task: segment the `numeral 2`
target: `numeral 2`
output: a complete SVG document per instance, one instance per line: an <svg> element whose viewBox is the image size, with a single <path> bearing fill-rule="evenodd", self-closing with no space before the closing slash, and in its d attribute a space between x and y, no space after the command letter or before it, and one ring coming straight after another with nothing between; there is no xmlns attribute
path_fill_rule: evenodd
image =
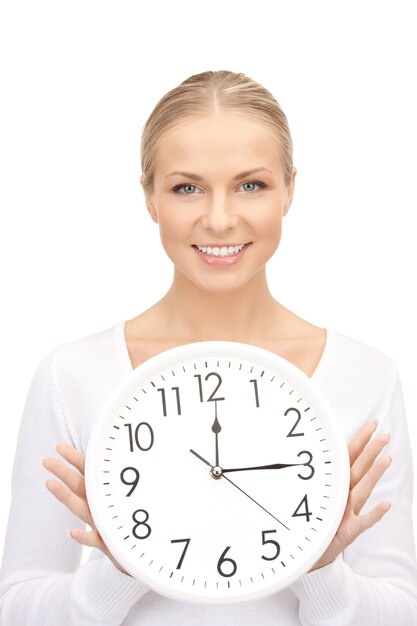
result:
<svg viewBox="0 0 417 626"><path fill-rule="evenodd" d="M287 437L303 436L305 434L302 432L294 432L294 431L298 424L301 418L301 414L299 410L293 407L289 407L285 412L284 415L286 416L288 415L290 411L294 411L296 413L297 417L295 422L292 428L287 435Z"/></svg>

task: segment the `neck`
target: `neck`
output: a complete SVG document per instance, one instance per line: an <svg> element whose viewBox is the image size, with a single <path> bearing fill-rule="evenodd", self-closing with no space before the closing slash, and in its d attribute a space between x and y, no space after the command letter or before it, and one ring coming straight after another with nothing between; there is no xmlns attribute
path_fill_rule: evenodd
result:
<svg viewBox="0 0 417 626"><path fill-rule="evenodd" d="M271 296L266 279L265 268L262 268L241 290L213 291L203 290L178 271L174 272L174 279L170 289L159 303L160 309L167 323L166 332L171 336L183 337L190 341L220 340L241 341L248 341L273 334L277 326L278 318L284 308Z"/></svg>

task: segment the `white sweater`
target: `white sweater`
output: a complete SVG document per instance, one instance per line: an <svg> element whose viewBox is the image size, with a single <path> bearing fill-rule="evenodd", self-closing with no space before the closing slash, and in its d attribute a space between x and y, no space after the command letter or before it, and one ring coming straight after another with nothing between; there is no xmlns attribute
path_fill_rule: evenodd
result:
<svg viewBox="0 0 417 626"><path fill-rule="evenodd" d="M363 534L328 566L304 575L289 588L263 600L226 606L213 606L172 601L155 593L136 580L122 573L100 551L92 550L89 561L80 566L81 547L67 536L67 530L83 524L48 492L43 481L46 474L40 459L53 453L52 442L66 442L85 452L92 424L106 397L132 369L124 335L124 320L111 327L58 346L42 359L30 385L21 422L13 472L12 502L0 577L0 626L56 626L119 625L130 626L197 625L328 626L417 626L417 570L411 513L412 497L412 461L401 384L394 361L376 349L328 328L325 350L312 379L323 391L335 409L347 442L364 422L375 419L379 422L378 431L391 432L392 436L384 454L391 454L394 459L361 512L369 510L382 500L391 501L392 507L380 522Z"/></svg>

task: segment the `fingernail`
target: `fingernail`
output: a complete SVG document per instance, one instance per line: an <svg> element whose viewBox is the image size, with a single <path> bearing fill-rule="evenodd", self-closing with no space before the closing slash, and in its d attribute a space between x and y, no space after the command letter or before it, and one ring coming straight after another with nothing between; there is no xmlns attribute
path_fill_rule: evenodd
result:
<svg viewBox="0 0 417 626"><path fill-rule="evenodd" d="M386 513L391 507L391 503L389 502L384 502L384 507Z"/></svg>
<svg viewBox="0 0 417 626"><path fill-rule="evenodd" d="M54 441L52 445L53 445L54 449L58 452L57 446L59 445L59 442Z"/></svg>
<svg viewBox="0 0 417 626"><path fill-rule="evenodd" d="M40 457L40 458L39 460L42 465L43 463L47 458L48 457Z"/></svg>
<svg viewBox="0 0 417 626"><path fill-rule="evenodd" d="M385 438L385 442L384 445L387 445L389 442L391 438L391 433L382 433L378 436L380 436L382 442L382 438Z"/></svg>
<svg viewBox="0 0 417 626"><path fill-rule="evenodd" d="M73 539L70 533L71 533L71 530L67 530L67 534L70 539L73 540Z"/></svg>
<svg viewBox="0 0 417 626"><path fill-rule="evenodd" d="M44 477L43 480L45 486L47 487L47 481L52 479L49 477Z"/></svg>

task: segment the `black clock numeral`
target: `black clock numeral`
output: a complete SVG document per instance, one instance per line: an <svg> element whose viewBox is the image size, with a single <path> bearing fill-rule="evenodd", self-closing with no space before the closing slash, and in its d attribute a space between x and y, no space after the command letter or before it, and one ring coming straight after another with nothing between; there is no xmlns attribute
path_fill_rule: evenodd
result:
<svg viewBox="0 0 417 626"><path fill-rule="evenodd" d="M120 478L123 483L127 485L131 485L132 487L130 491L126 494L126 497L129 497L133 492L137 486L140 476L139 471L134 467L127 467L122 470L120 474ZM126 473L130 473L128 472L133 471L135 475L135 477L130 481L125 478Z"/></svg>
<svg viewBox="0 0 417 626"><path fill-rule="evenodd" d="M151 533L151 527L146 523L149 519L149 515L147 511L143 509L138 509L132 514L132 518L134 522L136 522L132 530L133 535L138 539L142 540L147 538ZM146 534L142 535L137 534L137 530L140 526L144 526L146 529ZM136 516L140 513L144 513L144 520L138 520Z"/></svg>
<svg viewBox="0 0 417 626"><path fill-rule="evenodd" d="M129 423L124 426L128 428L129 433L129 437L130 451L133 452L134 450L134 442L141 451L147 451L151 449L153 445L154 441L154 435L152 427L146 422L141 422L136 426L133 437L132 424ZM142 430L148 430L149 440L147 443L143 441L143 438L140 439L139 434L142 426Z"/></svg>
<svg viewBox="0 0 417 626"><path fill-rule="evenodd" d="M260 405L259 402L258 388L257 379L253 379L248 382L255 384L254 385L254 390L255 396L256 406L258 409Z"/></svg>
<svg viewBox="0 0 417 626"><path fill-rule="evenodd" d="M217 378L217 385L211 394L207 399L207 401L216 401L225 400L225 397L214 397L217 391L222 383L222 379L220 375L216 372L211 372L206 375L205 380L206 382L211 375ZM199 391L200 402L204 402L203 391L202 379L200 373L193 376L198 379Z"/></svg>
<svg viewBox="0 0 417 626"><path fill-rule="evenodd" d="M284 414L286 416L291 411L295 411L297 416L294 424L292 428L287 435L287 437L291 437L302 436L304 435L304 432L294 432L294 431L298 424L301 418L301 414L299 410L293 407L291 407L286 410Z"/></svg>
<svg viewBox="0 0 417 626"><path fill-rule="evenodd" d="M306 517L306 521L309 522L310 516L312 515L311 511L308 510L308 506L307 493L303 498L293 514L292 513L292 517L300 516L304 516ZM305 512L298 512L303 505L304 505Z"/></svg>
<svg viewBox="0 0 417 626"><path fill-rule="evenodd" d="M227 553L231 546L228 546L223 552L218 561L217 566L217 570L219 574L225 577L230 577L234 575L237 570L237 565L235 561L229 557L225 557L226 553ZM232 568L232 572L227 572L223 571L222 567L223 567L225 563L231 564Z"/></svg>
<svg viewBox="0 0 417 626"><path fill-rule="evenodd" d="M269 533L275 533L278 531L274 530L265 530L267 531L262 531L262 545L271 544L275 546L275 552L276 553L271 556L266 556L262 555L261 559L268 560L274 560L279 556L280 552L280 544L274 540L272 539L266 539L266 535Z"/></svg>
<svg viewBox="0 0 417 626"><path fill-rule="evenodd" d="M185 542L185 545L180 558L176 567L176 569L180 569L187 550L191 539L189 538L185 538L187 539L181 539L171 540L171 543L176 543Z"/></svg>
<svg viewBox="0 0 417 626"><path fill-rule="evenodd" d="M309 475L307 476L303 476L299 473L297 474L299 478L304 479L302 480L307 480L311 479L315 472L315 468L311 465L311 462L313 458L313 455L308 451L300 451L297 456L300 457L300 455L306 454L309 456L309 460L303 464L304 466L309 468L311 471Z"/></svg>
<svg viewBox="0 0 417 626"><path fill-rule="evenodd" d="M163 416L167 416L167 410L166 395L165 388L158 388L157 391L161 392L161 393ZM177 415L181 415L181 407L180 396L179 387L172 387L170 390L175 391L176 401Z"/></svg>

